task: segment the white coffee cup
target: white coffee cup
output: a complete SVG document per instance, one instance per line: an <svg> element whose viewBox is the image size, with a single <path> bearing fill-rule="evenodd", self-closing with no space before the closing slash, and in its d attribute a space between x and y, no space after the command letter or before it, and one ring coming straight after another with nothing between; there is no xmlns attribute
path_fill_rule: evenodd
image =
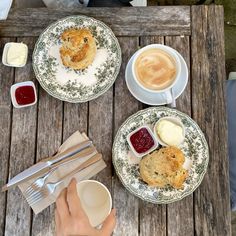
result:
<svg viewBox="0 0 236 236"><path fill-rule="evenodd" d="M140 49L135 53L134 58L132 62L132 74L138 86L147 91L151 93L155 93L157 94L164 93L166 97L167 103L171 103L173 99L172 96L171 90L173 87L177 82L180 76L181 70L181 63L179 57L175 51L170 47L165 45L159 44L150 44ZM173 58L176 64L176 74L175 78L171 84L167 87L163 89L158 90L150 89L142 85L138 79L135 72L135 63L138 57L145 51L149 49L153 49L153 48L162 50L164 51Z"/></svg>
<svg viewBox="0 0 236 236"><path fill-rule="evenodd" d="M106 186L99 182L94 180L84 180L77 183L77 190L81 203L82 207L87 215L92 226L95 227L100 225L106 218L109 215L111 211L112 205L112 200L111 195L109 191Z"/></svg>

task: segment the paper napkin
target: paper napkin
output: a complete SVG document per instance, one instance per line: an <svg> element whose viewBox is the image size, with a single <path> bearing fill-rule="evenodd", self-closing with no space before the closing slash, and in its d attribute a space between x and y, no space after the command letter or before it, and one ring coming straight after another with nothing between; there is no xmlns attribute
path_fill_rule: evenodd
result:
<svg viewBox="0 0 236 236"><path fill-rule="evenodd" d="M31 206L31 207L36 215L37 214L56 201L57 196L60 194L61 190L68 186L69 183L72 178L72 177L69 177L61 184L57 187L54 193L42 200ZM85 161L89 159L92 155L89 156L84 158L78 158L78 160L73 161L60 167L54 172L50 176L47 180L47 182L55 182L67 174L72 171L80 165ZM78 181L89 179L98 173L106 167L106 165L103 159L102 159L97 162L80 171L76 174L73 177ZM72 135L62 144L58 150L58 153L62 152L73 146L82 142L86 140L88 140L88 138L85 133L81 133L77 131ZM19 187L23 195L25 196L25 191L29 186L32 182L33 182L38 178L35 178L23 183L19 185Z"/></svg>

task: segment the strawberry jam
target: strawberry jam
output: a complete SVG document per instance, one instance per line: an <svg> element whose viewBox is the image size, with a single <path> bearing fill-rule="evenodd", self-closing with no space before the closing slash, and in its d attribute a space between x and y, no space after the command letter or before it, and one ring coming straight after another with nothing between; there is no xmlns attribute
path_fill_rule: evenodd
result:
<svg viewBox="0 0 236 236"><path fill-rule="evenodd" d="M19 105L27 105L33 103L35 100L35 95L34 88L31 86L20 86L22 87L18 87L15 91L15 95L16 101L18 104Z"/></svg>
<svg viewBox="0 0 236 236"><path fill-rule="evenodd" d="M130 140L131 143L136 152L140 154L145 152L152 148L154 145L155 144L153 139L151 135L147 129L146 128L142 128L138 130L138 131L131 135Z"/></svg>

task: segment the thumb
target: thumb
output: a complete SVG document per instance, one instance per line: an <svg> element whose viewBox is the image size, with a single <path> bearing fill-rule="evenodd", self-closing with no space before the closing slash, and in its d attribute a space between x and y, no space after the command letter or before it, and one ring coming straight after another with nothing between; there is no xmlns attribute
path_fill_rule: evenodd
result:
<svg viewBox="0 0 236 236"><path fill-rule="evenodd" d="M115 213L116 215L116 209L113 209L106 219L105 220L101 229L102 233L103 233L102 235L106 236L110 236L112 233L115 227L116 223L116 218Z"/></svg>

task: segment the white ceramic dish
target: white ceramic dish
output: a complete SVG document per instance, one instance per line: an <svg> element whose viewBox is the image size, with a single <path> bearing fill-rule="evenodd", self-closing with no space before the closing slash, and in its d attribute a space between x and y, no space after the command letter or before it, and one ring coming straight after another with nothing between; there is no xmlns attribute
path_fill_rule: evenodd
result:
<svg viewBox="0 0 236 236"><path fill-rule="evenodd" d="M82 206L88 217L90 222L93 227L99 226L106 218L110 213L111 212L112 204L112 200L111 195L109 191L106 186L99 182L94 180L85 180L78 183L77 184L77 190Z"/></svg>
<svg viewBox="0 0 236 236"><path fill-rule="evenodd" d="M149 92L143 89L139 86L138 85L133 77L132 72L132 62L135 55L135 53L130 59L126 67L125 76L127 86L131 94L138 100L143 103L150 105L163 105L168 104L167 98L165 93L156 94L156 93ZM181 64L181 70L180 77L176 83L172 88L175 99L176 99L182 94L186 87L188 80L188 70L187 65L184 59L176 50L172 49L173 50L174 50L179 57Z"/></svg>
<svg viewBox="0 0 236 236"><path fill-rule="evenodd" d="M35 86L33 82L31 81L27 81L18 83L12 85L10 90L11 98L12 103L15 108L21 108L31 106L37 103L37 95ZM16 100L15 96L15 92L17 88L21 87L23 86L32 86L34 90L35 100L34 102L26 105L19 105Z"/></svg>
<svg viewBox="0 0 236 236"><path fill-rule="evenodd" d="M156 138L161 145L164 146L170 146L163 141L162 140L159 135L158 136L157 130L156 128L159 122L163 120L167 120L181 127L183 132L183 140L180 141L180 146L183 142L185 137L185 128L183 124L179 118L175 117L168 116L166 117L161 118L155 123L154 128L154 133L156 137Z"/></svg>
<svg viewBox="0 0 236 236"><path fill-rule="evenodd" d="M26 44L22 43L8 42L10 43L6 43L3 50L2 61L2 62L5 66L14 67L21 67L25 66L27 61L28 55L28 46ZM10 64L7 63L7 55L9 47L13 44L23 44L26 49L26 53L25 60L22 65L18 65Z"/></svg>
<svg viewBox="0 0 236 236"><path fill-rule="evenodd" d="M98 97L104 93L113 85L120 70L121 62L122 60L121 51L118 40L110 28L102 22L90 17L80 15L76 15L60 19L47 27L41 34L35 46L32 58L32 64L36 77L40 84L51 96L64 101L75 103L87 102ZM93 35L96 42L97 52L92 64L83 70L74 70L63 65L59 51L62 44L61 39L61 34L69 28L86 28L90 30Z"/></svg>
<svg viewBox="0 0 236 236"><path fill-rule="evenodd" d="M142 157L155 150L159 145L152 131L148 126L144 125L140 127L131 132L127 137L127 141L132 151L135 155L135 156L140 157ZM147 151L143 153L140 153L136 152L130 140L130 138L133 134L137 132L141 129L143 128L146 128L154 141L154 144L152 148L151 148Z"/></svg>
<svg viewBox="0 0 236 236"><path fill-rule="evenodd" d="M206 172L209 159L209 151L207 143L203 133L194 120L193 120L187 115L175 109L160 106L158 107L152 107L139 111L128 118L120 127L114 139L112 153L112 161L116 172L119 178L127 190L128 190L136 196L146 201L158 204L165 204L177 201L182 199L193 192L200 184ZM186 136L180 148L186 158L188 158L191 163L191 168L189 171L189 176L185 182L183 189L177 189L167 186L164 188L152 187L143 182L140 177L139 166L138 164L131 164L129 159L127 158L129 154L130 148L127 142L127 135L135 129L143 125L148 124L153 127L157 120L163 117L167 117L170 116L179 118L185 126Z"/></svg>

